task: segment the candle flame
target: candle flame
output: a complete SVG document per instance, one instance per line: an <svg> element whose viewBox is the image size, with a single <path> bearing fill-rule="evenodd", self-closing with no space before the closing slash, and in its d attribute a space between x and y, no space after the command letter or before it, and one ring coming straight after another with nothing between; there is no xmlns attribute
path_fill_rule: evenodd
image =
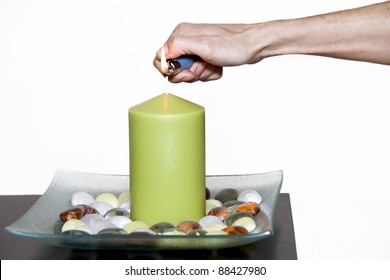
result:
<svg viewBox="0 0 390 280"><path fill-rule="evenodd" d="M163 73L167 73L168 71L168 65L166 59L164 48L163 46L161 49L161 70Z"/></svg>

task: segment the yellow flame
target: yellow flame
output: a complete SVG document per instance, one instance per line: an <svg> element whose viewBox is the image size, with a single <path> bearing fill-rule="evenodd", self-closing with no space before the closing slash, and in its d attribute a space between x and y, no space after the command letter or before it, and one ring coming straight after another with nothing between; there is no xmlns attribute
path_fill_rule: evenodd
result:
<svg viewBox="0 0 390 280"><path fill-rule="evenodd" d="M168 65L166 59L164 48L163 46L161 49L161 70L163 73L167 73L168 71Z"/></svg>

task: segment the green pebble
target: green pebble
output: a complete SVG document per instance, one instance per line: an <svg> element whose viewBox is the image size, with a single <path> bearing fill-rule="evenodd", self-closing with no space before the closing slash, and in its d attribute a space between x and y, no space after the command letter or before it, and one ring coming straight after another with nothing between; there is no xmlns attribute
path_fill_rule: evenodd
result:
<svg viewBox="0 0 390 280"><path fill-rule="evenodd" d="M225 228L228 227L224 224L210 224L212 225L208 225L202 229L208 232L208 233L210 232L217 231L221 231Z"/></svg>
<svg viewBox="0 0 390 280"><path fill-rule="evenodd" d="M85 228L85 229L89 228L87 224L84 222L78 219L71 219L67 221L66 221L62 227L61 231L64 232L70 230L82 229Z"/></svg>
<svg viewBox="0 0 390 280"><path fill-rule="evenodd" d="M128 233L130 233L136 229L149 229L149 225L145 222L141 221L133 221L123 226L123 229Z"/></svg>
<svg viewBox="0 0 390 280"><path fill-rule="evenodd" d="M234 226L241 226L247 229L249 231L247 232L251 232L256 228L256 224L253 218L247 217L243 217L238 219L231 225Z"/></svg>
<svg viewBox="0 0 390 280"><path fill-rule="evenodd" d="M212 199L208 199L207 201L206 199L206 204L205 209L206 207L205 215L207 215L210 210L216 207L221 207L223 203L218 200Z"/></svg>
<svg viewBox="0 0 390 280"><path fill-rule="evenodd" d="M237 213L230 214L230 215L226 217L224 221L227 226L231 226L237 220L244 217L248 217L253 219L253 215L251 213L247 212L235 212Z"/></svg>
<svg viewBox="0 0 390 280"><path fill-rule="evenodd" d="M118 200L119 204L124 201L130 201L130 192L129 191L121 193L118 197Z"/></svg>
<svg viewBox="0 0 390 280"><path fill-rule="evenodd" d="M110 193L101 193L95 198L95 202L103 202L108 204L114 208L115 208L119 205L119 201L117 197L114 194Z"/></svg>

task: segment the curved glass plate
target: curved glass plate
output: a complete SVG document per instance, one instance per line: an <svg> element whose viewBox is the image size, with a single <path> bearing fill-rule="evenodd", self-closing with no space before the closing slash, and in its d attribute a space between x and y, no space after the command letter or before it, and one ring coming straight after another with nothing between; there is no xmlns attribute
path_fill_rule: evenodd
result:
<svg viewBox="0 0 390 280"><path fill-rule="evenodd" d="M273 231L273 216L276 203L281 189L283 177L282 171L277 171L260 174L207 176L205 182L213 197L219 191L225 188L234 188L240 191L251 189L260 193L263 199L260 205L262 210L255 218L257 228L249 234L243 235L179 236L144 235L64 235L60 233L55 233L54 227L59 221L58 217L59 213L71 207L70 199L73 192L83 190L95 196L103 192L110 192L117 195L128 190L129 182L129 175L112 175L85 173L59 169L57 170L51 183L47 190L33 206L20 218L6 228L9 233L24 237L37 239L44 243L58 246L85 249L112 249L135 250L198 249L215 249L233 247L248 244L271 236Z"/></svg>

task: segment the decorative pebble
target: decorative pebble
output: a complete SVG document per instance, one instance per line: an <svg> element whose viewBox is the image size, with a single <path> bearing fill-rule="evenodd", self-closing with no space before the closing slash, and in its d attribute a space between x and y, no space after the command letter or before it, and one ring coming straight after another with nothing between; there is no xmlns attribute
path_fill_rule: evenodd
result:
<svg viewBox="0 0 390 280"><path fill-rule="evenodd" d="M246 191L242 191L238 196L237 200L239 200L245 202L254 202L258 204L260 204L262 200L262 199L261 195L257 192L253 190L244 190Z"/></svg>
<svg viewBox="0 0 390 280"><path fill-rule="evenodd" d="M122 202L126 201L130 201L130 193L131 192L127 191L122 193L118 196L118 200L119 204Z"/></svg>
<svg viewBox="0 0 390 280"><path fill-rule="evenodd" d="M214 224L210 225L208 225L202 229L206 231L209 233L210 232L216 231L220 231L227 227L225 224Z"/></svg>
<svg viewBox="0 0 390 280"><path fill-rule="evenodd" d="M74 229L70 230L67 230L63 232L62 233L62 234L69 235L89 235L91 234L87 231L88 229Z"/></svg>
<svg viewBox="0 0 390 280"><path fill-rule="evenodd" d="M237 205L232 211L232 213L239 212L248 212L254 215L255 215L261 211L260 207L257 203L251 202L247 202L240 205Z"/></svg>
<svg viewBox="0 0 390 280"><path fill-rule="evenodd" d="M230 226L237 220L244 217L248 217L252 219L253 219L253 215L251 213L247 212L236 212L232 214L225 218L225 221L224 221L226 225Z"/></svg>
<svg viewBox="0 0 390 280"><path fill-rule="evenodd" d="M99 221L91 225L90 227L93 233L96 234L102 230L105 229L109 228L113 228L117 227L113 224L105 220L106 221Z"/></svg>
<svg viewBox="0 0 390 280"><path fill-rule="evenodd" d="M222 203L220 201L213 199L210 199L206 200L205 212L206 216L208 212L213 208L222 206Z"/></svg>
<svg viewBox="0 0 390 280"><path fill-rule="evenodd" d="M223 223L222 219L216 216L212 216L210 215L208 216L202 217L199 221L199 223L201 226L203 228L209 225L216 224L223 224Z"/></svg>
<svg viewBox="0 0 390 280"><path fill-rule="evenodd" d="M84 208L85 207L77 206L73 208L60 213L59 217L61 221L66 222L67 220L74 219L80 219L83 215L84 217L85 210L84 212Z"/></svg>
<svg viewBox="0 0 390 280"><path fill-rule="evenodd" d="M215 231L207 232L206 234L207 236L214 235L228 235L228 233L224 231L220 230L219 231Z"/></svg>
<svg viewBox="0 0 390 280"><path fill-rule="evenodd" d="M206 194L205 198L206 196L206 200L211 198L211 194L209 189L207 187L205 188Z"/></svg>
<svg viewBox="0 0 390 280"><path fill-rule="evenodd" d="M72 206L77 206L75 205L83 204L88 205L94 202L94 200L93 196L86 192L82 191L78 191L74 193L73 193L71 198L71 202Z"/></svg>
<svg viewBox="0 0 390 280"><path fill-rule="evenodd" d="M89 228L87 224L84 222L78 219L69 219L71 220L67 220L62 227L61 231L63 232L69 230L74 230L88 229Z"/></svg>
<svg viewBox="0 0 390 280"><path fill-rule="evenodd" d="M246 234L250 233L248 231L245 227L239 226L230 226L225 228L222 230L230 235L234 234L235 235L240 234L238 235L242 234Z"/></svg>
<svg viewBox="0 0 390 280"><path fill-rule="evenodd" d="M241 204L245 203L243 201L235 200L232 200L228 201L222 204L224 205L221 206L228 208L228 209L240 204Z"/></svg>
<svg viewBox="0 0 390 280"><path fill-rule="evenodd" d="M131 235L155 235L158 234L153 231L149 229L137 228L139 229L136 229L129 233Z"/></svg>
<svg viewBox="0 0 390 280"><path fill-rule="evenodd" d="M107 228L103 229L96 234L100 235L127 235L127 232L124 230L120 228Z"/></svg>
<svg viewBox="0 0 390 280"><path fill-rule="evenodd" d="M198 222L192 221L181 221L176 227L176 228L181 229L187 233L190 231L197 230L201 229L202 228L200 224Z"/></svg>
<svg viewBox="0 0 390 280"><path fill-rule="evenodd" d="M84 215L91 214L99 214L99 212L94 208L90 206L86 205L78 205L74 207L61 213L60 212L59 218L64 222L71 219L81 219Z"/></svg>
<svg viewBox="0 0 390 280"><path fill-rule="evenodd" d="M89 227L92 227L94 223L105 221L104 217L98 214L88 214L90 215L86 215L81 218L81 221L85 222Z"/></svg>
<svg viewBox="0 0 390 280"><path fill-rule="evenodd" d="M123 226L123 229L128 233L130 233L136 229L149 229L149 225L145 222L141 221L133 221Z"/></svg>
<svg viewBox="0 0 390 280"><path fill-rule="evenodd" d="M235 189L231 188L227 188L220 191L216 194L215 199L218 200L223 203L232 200L237 200L238 195L238 191Z"/></svg>
<svg viewBox="0 0 390 280"><path fill-rule="evenodd" d="M103 202L108 204L112 206L112 208L116 208L118 206L119 202L118 198L113 194L111 193L100 193L95 199L96 202Z"/></svg>
<svg viewBox="0 0 390 280"><path fill-rule="evenodd" d="M216 216L222 219L223 220L231 213L226 209L228 208L224 207L220 206L221 207L216 207L211 209L208 213L208 215L211 215Z"/></svg>
<svg viewBox="0 0 390 280"><path fill-rule="evenodd" d="M125 216L111 216L113 217L109 217L107 221L115 225L115 226L119 228L123 228L123 226L131 222L132 221L129 217Z"/></svg>
<svg viewBox="0 0 390 280"><path fill-rule="evenodd" d="M126 201L123 201L118 204L118 208L121 208L127 210L130 214L130 209L131 209L130 205L130 201L124 200Z"/></svg>
<svg viewBox="0 0 390 280"><path fill-rule="evenodd" d="M242 217L233 222L232 226L241 226L245 228L248 232L252 232L256 227L256 223L253 218L249 217Z"/></svg>
<svg viewBox="0 0 390 280"><path fill-rule="evenodd" d="M122 208L114 208L112 209L111 209L104 214L104 216L107 220L109 217L118 216L124 216L129 217L130 215L130 213L126 210Z"/></svg>
<svg viewBox="0 0 390 280"><path fill-rule="evenodd" d="M169 229L163 232L162 235L186 235L188 234L184 231L180 229L176 228L171 228L173 229Z"/></svg>
<svg viewBox="0 0 390 280"><path fill-rule="evenodd" d="M188 232L188 235L191 236L200 236L208 234L206 233L208 232L202 229L196 229L198 230L193 230Z"/></svg>
<svg viewBox="0 0 390 280"><path fill-rule="evenodd" d="M175 228L176 227L172 224L167 222L161 222L156 224L155 224L150 227L150 231L151 230L159 234L161 234L165 231L169 229Z"/></svg>
<svg viewBox="0 0 390 280"><path fill-rule="evenodd" d="M108 203L96 201L89 205L90 206L94 208L103 216L105 215L107 211L108 211L115 207L113 207L109 204Z"/></svg>

